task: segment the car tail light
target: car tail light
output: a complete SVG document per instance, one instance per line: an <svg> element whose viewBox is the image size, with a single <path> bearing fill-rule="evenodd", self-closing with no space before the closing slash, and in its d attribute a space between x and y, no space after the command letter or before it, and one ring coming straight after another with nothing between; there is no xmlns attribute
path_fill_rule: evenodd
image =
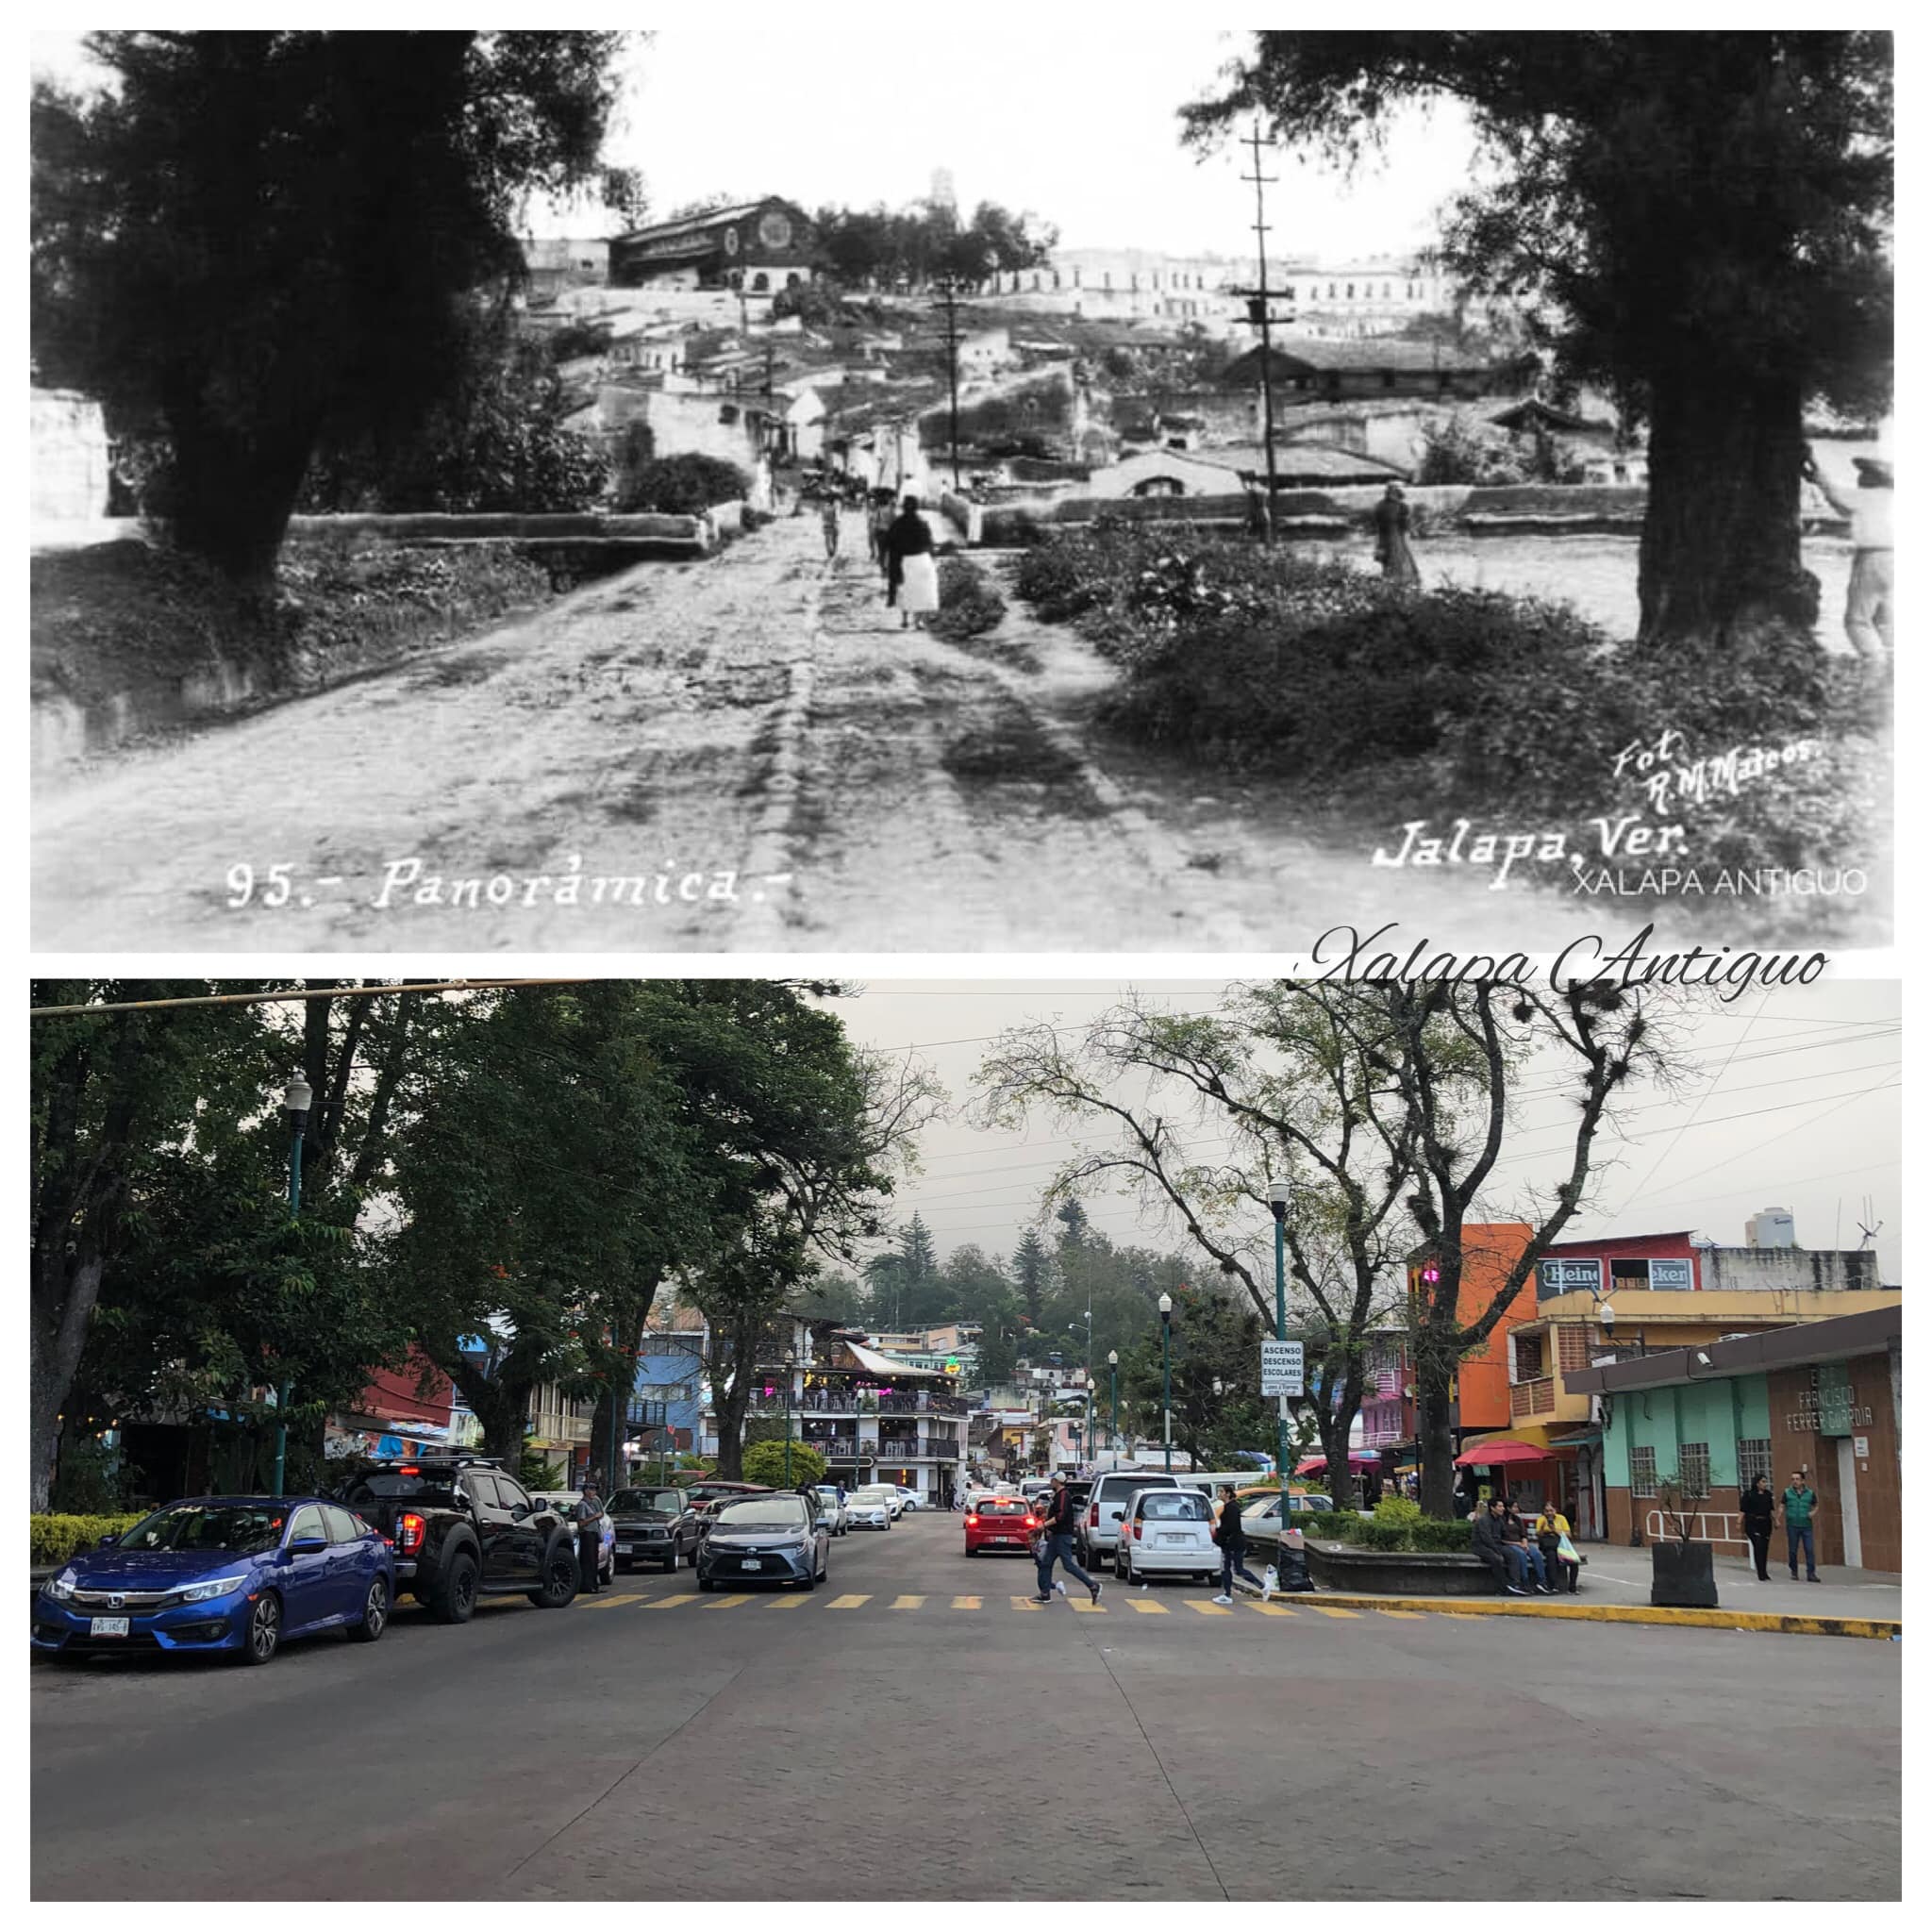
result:
<svg viewBox="0 0 1932 1932"><path fill-rule="evenodd" d="M1041 1526L1039 1519L1029 1514L1024 1520L1024 1526L1030 1528L1037 1528Z"/></svg>
<svg viewBox="0 0 1932 1932"><path fill-rule="evenodd" d="M1089 1517L1089 1526L1097 1526L1100 1521L1100 1508L1097 1501L1091 1506Z"/></svg>
<svg viewBox="0 0 1932 1932"><path fill-rule="evenodd" d="M1132 1525L1132 1534L1135 1541L1142 1540L1142 1527L1141 1522L1137 1521Z"/></svg>
<svg viewBox="0 0 1932 1932"><path fill-rule="evenodd" d="M405 1512L399 1517L394 1546L406 1555L420 1550L425 1537L425 1518L414 1512Z"/></svg>
<svg viewBox="0 0 1932 1932"><path fill-rule="evenodd" d="M966 1519L966 1523L967 1526L977 1526L979 1520L977 1514L973 1514L969 1513Z"/></svg>

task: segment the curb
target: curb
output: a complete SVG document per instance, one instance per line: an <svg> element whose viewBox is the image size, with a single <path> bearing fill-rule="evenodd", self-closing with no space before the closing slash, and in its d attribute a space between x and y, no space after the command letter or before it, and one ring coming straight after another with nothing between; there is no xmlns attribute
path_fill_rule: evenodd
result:
<svg viewBox="0 0 1932 1932"><path fill-rule="evenodd" d="M1902 1640L1902 1622L1895 1620L1606 1604L1521 1603L1509 1600L1377 1596L1325 1591L1277 1593L1277 1599L1291 1605L1299 1595L1331 1607L1362 1609L1387 1609L1465 1617L1501 1617L1628 1624L1858 1638L1873 1640ZM1243 1595L1258 1598L1260 1592L1240 1584Z"/></svg>

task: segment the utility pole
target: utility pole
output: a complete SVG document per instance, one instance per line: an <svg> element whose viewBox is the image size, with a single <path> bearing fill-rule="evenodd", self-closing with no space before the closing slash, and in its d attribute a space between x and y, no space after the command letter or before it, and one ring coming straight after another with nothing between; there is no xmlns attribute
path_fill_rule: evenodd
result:
<svg viewBox="0 0 1932 1932"><path fill-rule="evenodd" d="M948 275L941 280L941 310L945 318L949 388L949 441L950 463L955 492L960 489L958 452L958 347L957 282Z"/></svg>
<svg viewBox="0 0 1932 1932"><path fill-rule="evenodd" d="M1240 177L1255 185L1257 219L1253 225L1257 238L1258 281L1257 288L1232 291L1246 298L1250 322L1259 329L1263 410L1263 437L1267 491L1262 521L1263 541L1274 542L1275 496L1278 482L1274 444L1274 422L1272 375L1272 326L1275 318L1271 314L1265 241L1270 226L1265 218L1264 187L1278 178L1261 173L1261 150L1274 144L1263 137L1257 121L1245 143L1254 151L1254 174ZM1280 320L1292 322L1292 308Z"/></svg>

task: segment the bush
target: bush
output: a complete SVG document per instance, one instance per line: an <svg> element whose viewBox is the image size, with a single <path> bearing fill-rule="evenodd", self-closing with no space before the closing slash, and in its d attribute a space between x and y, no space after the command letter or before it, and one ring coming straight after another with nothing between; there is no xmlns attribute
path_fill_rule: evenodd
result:
<svg viewBox="0 0 1932 1932"><path fill-rule="evenodd" d="M1468 1521L1457 1520L1423 1519L1409 1527L1410 1546L1418 1552L1466 1553L1473 1549L1472 1526Z"/></svg>
<svg viewBox="0 0 1932 1932"><path fill-rule="evenodd" d="M784 1441L757 1441L744 1452L741 1463L743 1480L777 1488L795 1488L802 1484L815 1484L823 1480L826 1466L824 1456L796 1440L790 1446L791 1474L787 1482L787 1449Z"/></svg>
<svg viewBox="0 0 1932 1932"><path fill-rule="evenodd" d="M1423 1512L1419 1504L1407 1498L1396 1495L1386 1495L1374 1506L1374 1518L1378 1523L1395 1525L1407 1529L1422 1519Z"/></svg>
<svg viewBox="0 0 1932 1932"><path fill-rule="evenodd" d="M928 626L933 634L957 641L992 630L1003 621L1008 607L982 567L962 558L950 557L941 559L939 570L939 609Z"/></svg>
<svg viewBox="0 0 1932 1932"><path fill-rule="evenodd" d="M62 1563L83 1550L94 1547L102 1535L120 1534L142 1520L142 1514L92 1515L49 1513L30 1515L30 1568Z"/></svg>
<svg viewBox="0 0 1932 1932"><path fill-rule="evenodd" d="M695 515L716 505L745 499L752 486L748 475L733 463L700 454L689 453L623 464L616 490L616 507L619 512Z"/></svg>

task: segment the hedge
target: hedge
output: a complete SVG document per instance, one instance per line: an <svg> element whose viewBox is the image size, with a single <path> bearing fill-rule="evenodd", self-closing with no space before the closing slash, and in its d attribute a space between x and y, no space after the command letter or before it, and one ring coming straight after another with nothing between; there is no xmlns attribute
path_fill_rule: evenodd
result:
<svg viewBox="0 0 1932 1932"><path fill-rule="evenodd" d="M30 1568L61 1563L75 1555L96 1544L101 1536L121 1533L142 1520L142 1514L89 1515L47 1513L30 1515Z"/></svg>
<svg viewBox="0 0 1932 1932"><path fill-rule="evenodd" d="M1342 1541L1382 1552L1467 1553L1473 1548L1471 1527L1467 1521L1447 1521L1419 1517L1409 1522L1364 1519L1356 1514L1324 1514L1317 1528L1310 1518L1301 1520L1305 1536L1313 1536L1317 1541Z"/></svg>

